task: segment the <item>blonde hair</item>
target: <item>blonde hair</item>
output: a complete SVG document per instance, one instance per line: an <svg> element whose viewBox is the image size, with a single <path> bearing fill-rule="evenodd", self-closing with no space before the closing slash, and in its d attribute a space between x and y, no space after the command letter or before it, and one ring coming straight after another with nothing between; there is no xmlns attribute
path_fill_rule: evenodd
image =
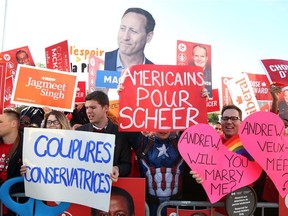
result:
<svg viewBox="0 0 288 216"><path fill-rule="evenodd" d="M66 116L63 112L55 110L54 110L50 112L45 116L44 123L44 128L47 128L47 120L50 115L54 115L59 122L61 126L61 129L69 129L67 130L71 129L70 123L69 122Z"/></svg>

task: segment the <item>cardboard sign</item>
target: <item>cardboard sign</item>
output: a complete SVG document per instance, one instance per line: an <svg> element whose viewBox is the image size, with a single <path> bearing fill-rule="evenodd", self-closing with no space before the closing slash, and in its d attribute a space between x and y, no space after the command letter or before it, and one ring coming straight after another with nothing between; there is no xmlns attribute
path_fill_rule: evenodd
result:
<svg viewBox="0 0 288 216"><path fill-rule="evenodd" d="M46 63L46 67L49 69L53 69L54 70L70 72L69 49L68 51L68 41L66 40L64 41L45 48Z"/></svg>
<svg viewBox="0 0 288 216"><path fill-rule="evenodd" d="M199 124L190 127L184 131L179 140L178 147L180 154L192 170L196 171L204 180L202 184L211 203L215 203L228 194L242 187L250 184L257 180L261 174L262 170L260 166L255 162L249 161L249 159L237 153L241 150L241 144L239 139L235 141L231 144L226 142L224 146L219 135L214 128L207 124Z"/></svg>
<svg viewBox="0 0 288 216"><path fill-rule="evenodd" d="M252 87L254 91L255 96L258 101L260 100L263 101L271 101L272 99L272 97L270 93L270 84L268 79L266 75L264 74L257 74L247 73L248 76Z"/></svg>
<svg viewBox="0 0 288 216"><path fill-rule="evenodd" d="M98 70L103 69L104 65L104 61L98 57L94 55L89 55L89 66L88 83L88 92L92 92L96 90L96 77L97 79L96 72Z"/></svg>
<svg viewBox="0 0 288 216"><path fill-rule="evenodd" d="M260 112L253 113L242 122L240 128L240 137L243 144L245 148L263 169L271 179L282 197L288 194L288 161L287 157L288 141L288 137L284 135L285 130L284 123L279 117L279 116L271 112L258 111Z"/></svg>
<svg viewBox="0 0 288 216"><path fill-rule="evenodd" d="M19 65L17 71L15 83L12 94L11 103L23 105L41 107L46 106L55 109L71 112L73 111L75 99L76 92L77 78L76 74L68 73L52 70L32 67L30 66Z"/></svg>
<svg viewBox="0 0 288 216"><path fill-rule="evenodd" d="M242 111L242 118L244 119L249 115L260 110L258 103L255 96L254 92L247 74L245 73L241 73L237 76L236 76L228 81L228 88L232 99L234 104L239 107Z"/></svg>
<svg viewBox="0 0 288 216"><path fill-rule="evenodd" d="M207 123L206 98L200 96L204 84L202 68L196 66L142 65L136 65L124 71L122 77L120 78L124 80L123 86L124 90L119 93L119 125L121 131L143 131L184 130L194 124L203 123Z"/></svg>
<svg viewBox="0 0 288 216"><path fill-rule="evenodd" d="M224 106L228 105L233 104L231 96L229 92L228 85L230 79L231 81L232 77L221 77L222 97L222 105Z"/></svg>
<svg viewBox="0 0 288 216"><path fill-rule="evenodd" d="M16 75L17 68L18 64L23 64L33 66L35 66L35 64L31 54L28 46L23 46L25 47L21 47L14 49L10 50L1 52L1 54L3 57L4 62L7 63L7 70L6 77L13 76L13 80ZM18 51L22 52L21 58L18 58L17 60L17 56L16 56Z"/></svg>
<svg viewBox="0 0 288 216"><path fill-rule="evenodd" d="M82 131L35 128L24 128L23 155L23 161L27 168L27 172L25 176L25 195L31 197L42 200L55 201L62 201L75 203L103 210L108 211L112 183L110 177L112 171L115 140L115 135L103 133L94 133Z"/></svg>
<svg viewBox="0 0 288 216"><path fill-rule="evenodd" d="M4 99L5 85L6 69L6 63L0 63L0 115L3 111L4 107Z"/></svg>
<svg viewBox="0 0 288 216"><path fill-rule="evenodd" d="M85 103L86 91L86 82L84 81L78 81L77 84L76 95L75 102L78 103Z"/></svg>
<svg viewBox="0 0 288 216"><path fill-rule="evenodd" d="M117 89L118 83L119 85L119 80L121 76L121 72L119 71L115 71L101 70L97 70L96 75L96 87L103 87L113 89Z"/></svg>
<svg viewBox="0 0 288 216"><path fill-rule="evenodd" d="M212 54L211 45L198 43L196 42L190 42L181 40L177 40L177 65L186 65L199 66L203 68L204 79L205 83L205 87L208 91L210 99L213 95L212 94Z"/></svg>
<svg viewBox="0 0 288 216"><path fill-rule="evenodd" d="M287 60L277 59L262 59L261 62L263 66L268 79L270 82L271 83L276 83L276 85L280 87L284 90L288 88L288 78L287 80L288 74L288 62Z"/></svg>
<svg viewBox="0 0 288 216"><path fill-rule="evenodd" d="M211 112L218 112L220 111L219 96L218 89L213 89L212 92L213 97L208 99L208 101L206 103L207 107L207 111L208 113Z"/></svg>

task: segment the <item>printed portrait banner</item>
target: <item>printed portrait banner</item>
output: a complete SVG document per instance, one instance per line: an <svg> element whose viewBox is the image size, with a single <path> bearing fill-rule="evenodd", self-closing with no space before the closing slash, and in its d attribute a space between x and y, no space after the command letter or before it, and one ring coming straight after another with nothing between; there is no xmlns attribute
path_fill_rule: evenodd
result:
<svg viewBox="0 0 288 216"><path fill-rule="evenodd" d="M260 110L259 105L257 101L250 81L247 74L245 73L241 73L236 76L228 81L228 89L232 99L233 103L237 106L242 110L242 119L244 119L249 115Z"/></svg>
<svg viewBox="0 0 288 216"><path fill-rule="evenodd" d="M45 48L46 66L48 69L52 69L54 70L70 72L70 66L68 44L68 40L66 40L61 42Z"/></svg>
<svg viewBox="0 0 288 216"><path fill-rule="evenodd" d="M123 81L123 91L119 92L119 125L121 131L151 131L184 130L194 124L203 123L207 123L207 119L206 98L200 96L204 84L202 67L192 66L146 65L135 65L124 71L121 78Z"/></svg>
<svg viewBox="0 0 288 216"><path fill-rule="evenodd" d="M288 138L285 134L285 127L283 122L279 116L271 112L260 111L250 115L241 123L240 130L240 138L245 148L250 154L258 163L272 180L280 194L283 197L288 194L288 161L287 156L288 150Z"/></svg>
<svg viewBox="0 0 288 216"><path fill-rule="evenodd" d="M0 63L0 86L1 84L0 89L0 115L3 111L4 107L4 101L5 85L6 69L6 63Z"/></svg>
<svg viewBox="0 0 288 216"><path fill-rule="evenodd" d="M261 62L268 79L270 82L271 83L275 83L284 90L288 89L288 60L276 59L262 59Z"/></svg>
<svg viewBox="0 0 288 216"><path fill-rule="evenodd" d="M27 168L27 172L25 176L25 195L37 199L51 201L69 202L87 206L105 211L108 211L110 202L111 183L110 175L112 171L115 140L115 135L102 133L94 133L82 131L38 128L24 128L23 155L23 161Z"/></svg>
<svg viewBox="0 0 288 216"><path fill-rule="evenodd" d="M16 53L21 50L27 54L27 56L23 56L21 60L21 64L27 64L25 65L35 66L35 64L31 54L28 46L24 46L18 48L6 51L1 52L1 54L4 60L7 64L7 68L6 77L13 76L13 80L16 75L17 68L18 62L16 57Z"/></svg>
<svg viewBox="0 0 288 216"><path fill-rule="evenodd" d="M117 89L119 82L119 80L121 76L121 72L119 71L100 70L97 70L96 75L96 87L103 87L113 89Z"/></svg>
<svg viewBox="0 0 288 216"><path fill-rule="evenodd" d="M211 45L203 44L195 42L184 41L182 40L177 40L177 65L187 65L198 66L203 67L204 71L203 70L204 75L205 87L208 91L209 93L209 97L212 97L212 70Z"/></svg>
<svg viewBox="0 0 288 216"><path fill-rule="evenodd" d="M228 194L242 187L250 184L257 180L261 174L262 170L260 166L255 162L251 161L240 154L243 148L238 136L233 139L224 145L219 135L213 127L207 124L197 124L199 125L194 125L184 131L179 140L178 147L180 154L192 170L196 171L204 180L202 184L211 203L215 203Z"/></svg>
<svg viewBox="0 0 288 216"><path fill-rule="evenodd" d="M264 74L259 74L247 73L249 79L251 83L252 88L253 88L256 99L256 100L265 101L271 101L272 99L272 97L270 93L270 83L266 75Z"/></svg>
<svg viewBox="0 0 288 216"><path fill-rule="evenodd" d="M75 98L76 94L77 76L76 74L63 72L49 69L37 68L29 66L19 65L17 71L15 83L12 94L11 103L22 105L32 106L39 107L44 107L46 106L51 108L65 111L72 112L74 108Z"/></svg>
<svg viewBox="0 0 288 216"><path fill-rule="evenodd" d="M75 101L77 103L83 103L85 102L86 92L86 82L84 81L78 81L77 84L76 94Z"/></svg>
<svg viewBox="0 0 288 216"><path fill-rule="evenodd" d="M213 89L212 92L213 98L209 98L207 102L206 103L207 107L207 111L208 113L213 112L218 112L220 111L219 98L219 94L218 89Z"/></svg>
<svg viewBox="0 0 288 216"><path fill-rule="evenodd" d="M145 206L146 182L145 178L137 178L121 177L123 178L118 178L118 180L117 182L113 182L112 186L120 187L121 188L125 190L132 196L134 204L135 210L135 215L145 215Z"/></svg>

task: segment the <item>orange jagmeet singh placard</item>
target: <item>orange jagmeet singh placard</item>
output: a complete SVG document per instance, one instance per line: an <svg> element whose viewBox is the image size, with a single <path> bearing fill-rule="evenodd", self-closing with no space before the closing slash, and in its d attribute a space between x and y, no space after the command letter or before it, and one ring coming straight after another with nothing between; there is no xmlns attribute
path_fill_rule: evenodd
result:
<svg viewBox="0 0 288 216"><path fill-rule="evenodd" d="M48 69L38 68L30 66L18 65L16 76L13 88L11 103L22 105L41 107L45 107L46 106L55 109L66 111L73 111L75 98L76 94L77 80L76 74L52 70Z"/></svg>

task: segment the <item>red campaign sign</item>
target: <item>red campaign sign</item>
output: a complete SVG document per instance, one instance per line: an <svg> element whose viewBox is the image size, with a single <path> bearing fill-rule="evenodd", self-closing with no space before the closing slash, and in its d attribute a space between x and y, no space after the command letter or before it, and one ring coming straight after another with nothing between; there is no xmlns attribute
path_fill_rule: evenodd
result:
<svg viewBox="0 0 288 216"><path fill-rule="evenodd" d="M179 65L188 65L199 66L203 67L204 79L205 83L205 87L208 91L210 97L212 97L212 70L211 45L194 42L185 41L181 40L177 40L177 57L176 64Z"/></svg>
<svg viewBox="0 0 288 216"><path fill-rule="evenodd" d="M276 83L279 87L283 88L288 87L288 66L288 62L287 60L275 59L265 59L261 60L263 67L264 65L265 72L270 83Z"/></svg>
<svg viewBox="0 0 288 216"><path fill-rule="evenodd" d="M90 55L89 62L89 66L88 83L88 92L92 92L96 90L96 71L104 67L104 61L96 56L94 55Z"/></svg>
<svg viewBox="0 0 288 216"><path fill-rule="evenodd" d="M121 131L171 131L184 130L192 125L200 123L207 123L207 118L206 99L200 96L204 84L203 73L203 69L197 66L141 65L135 65L125 70L122 75L123 84L124 90L119 93L119 125Z"/></svg>
<svg viewBox="0 0 288 216"><path fill-rule="evenodd" d="M232 80L232 77L221 77L222 91L222 104L223 106L233 104L231 96L229 92L228 86L228 82L231 78Z"/></svg>
<svg viewBox="0 0 288 216"><path fill-rule="evenodd" d="M210 98L209 99L206 103L207 107L207 111L208 113L213 112L218 112L220 111L219 98L219 94L218 89L213 89L212 92L212 96L214 97Z"/></svg>
<svg viewBox="0 0 288 216"><path fill-rule="evenodd" d="M13 108L17 106L15 105L10 103L12 97L13 85L13 77L11 76L7 77L6 76L5 85L4 102L4 108Z"/></svg>
<svg viewBox="0 0 288 216"><path fill-rule="evenodd" d="M62 71L70 72L70 64L68 46L68 42L66 39L65 41L55 44L46 48L45 47L46 66L49 69L57 70Z"/></svg>
<svg viewBox="0 0 288 216"><path fill-rule="evenodd" d="M247 73L248 76L251 83L252 87L254 91L255 96L257 100L272 100L272 97L270 93L270 84L268 79L266 75L264 74L257 74Z"/></svg>
<svg viewBox="0 0 288 216"><path fill-rule="evenodd" d="M77 84L76 94L75 101L77 103L83 102L83 103L85 102L86 92L86 82L84 81L78 81Z"/></svg>
<svg viewBox="0 0 288 216"><path fill-rule="evenodd" d="M7 65L6 77L13 76L13 80L16 74L18 64L23 64L33 66L35 66L35 64L32 57L28 46L23 46L25 47L22 47L11 50L1 52L2 59ZM17 58L18 55L18 60Z"/></svg>
<svg viewBox="0 0 288 216"><path fill-rule="evenodd" d="M5 87L5 83L6 67L6 63L0 63L0 86L1 84L0 89L0 115L3 111L4 107L3 108L4 104L4 99L3 101L4 97Z"/></svg>

